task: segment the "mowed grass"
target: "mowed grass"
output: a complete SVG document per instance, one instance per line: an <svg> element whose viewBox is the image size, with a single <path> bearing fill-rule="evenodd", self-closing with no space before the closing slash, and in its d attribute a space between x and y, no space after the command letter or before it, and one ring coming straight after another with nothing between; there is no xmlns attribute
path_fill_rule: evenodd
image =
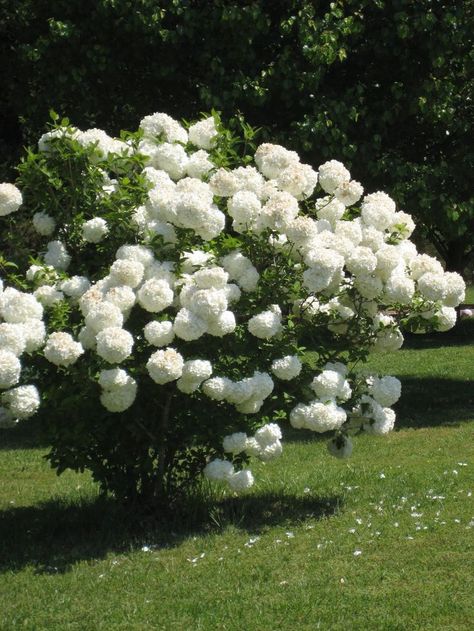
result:
<svg viewBox="0 0 474 631"><path fill-rule="evenodd" d="M88 476L68 473L58 478L41 458L47 448L35 446L34 424L11 433L1 432L0 481L0 629L57 630L286 630L314 629L375 630L469 630L474 626L474 326L466 320L450 334L409 339L407 348L389 356L376 357L370 362L372 369L401 377L405 389L398 406L398 429L387 437L365 436L356 437L352 459L340 462L328 456L324 439L287 429L284 455L276 462L252 466L257 482L251 493L238 499L220 490L203 489L202 501L169 518L168 525L124 513L110 501L101 499Z"/></svg>
<svg viewBox="0 0 474 631"><path fill-rule="evenodd" d="M467 285L466 290L465 303L470 304L474 303L474 285Z"/></svg>

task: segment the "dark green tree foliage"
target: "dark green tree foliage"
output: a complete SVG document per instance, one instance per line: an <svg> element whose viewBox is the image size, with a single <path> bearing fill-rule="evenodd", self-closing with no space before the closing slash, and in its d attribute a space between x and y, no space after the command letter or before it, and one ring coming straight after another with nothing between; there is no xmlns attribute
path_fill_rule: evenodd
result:
<svg viewBox="0 0 474 631"><path fill-rule="evenodd" d="M470 181L474 163L473 123L474 71L474 3L451 0L337 0L330 2L259 0L248 2L175 0L159 2L148 0L56 0L1 0L0 21L1 83L2 87L0 161L39 134L51 107L83 126L100 126L117 135L120 128L132 128L143 115L162 110L176 117L194 117L213 106L228 117L239 109L252 124L267 127L269 136L290 143L315 165L331 157L344 161L369 190L388 189L402 208L416 214L450 269L462 270L474 256L474 200Z"/></svg>

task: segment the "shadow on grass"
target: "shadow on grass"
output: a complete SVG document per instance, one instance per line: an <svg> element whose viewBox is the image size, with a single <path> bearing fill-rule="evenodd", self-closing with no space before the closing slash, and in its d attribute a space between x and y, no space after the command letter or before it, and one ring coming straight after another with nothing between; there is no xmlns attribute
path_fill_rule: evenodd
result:
<svg viewBox="0 0 474 631"><path fill-rule="evenodd" d="M401 428L411 427L415 428L422 427L430 427L446 425L457 425L463 422L474 420L474 388L472 382L465 380L458 380L446 378L422 378L414 376L399 377L402 383L402 397L395 407L397 414L397 420L396 427Z"/></svg>
<svg viewBox="0 0 474 631"><path fill-rule="evenodd" d="M184 509L169 515L167 519L143 516L131 509L127 510L112 500L103 498L75 504L58 501L49 502L30 507L13 507L0 513L0 572L18 571L27 566L33 566L36 574L59 574L67 572L76 562L103 559L110 553L121 554L141 549L145 544L154 549L174 547L184 540L194 535L214 532L229 526L253 533L257 533L271 526L290 524L310 518L321 518L337 513L341 501L340 497L316 498L309 496L299 497L282 494L262 494L212 502L200 501L198 497Z"/></svg>
<svg viewBox="0 0 474 631"><path fill-rule="evenodd" d="M40 422L38 417L32 417L31 419L20 421L15 427L7 429L0 429L0 450L27 449L41 448L49 446L42 437L40 427Z"/></svg>
<svg viewBox="0 0 474 631"><path fill-rule="evenodd" d="M445 426L458 426L462 423L474 420L474 387L472 382L468 380L458 380L446 378L423 378L416 376L399 376L402 386L402 397L394 407L397 416L395 430L407 428L423 428ZM320 435L308 430L295 429L287 425L283 429L284 441L295 442L327 441L332 433Z"/></svg>
<svg viewBox="0 0 474 631"><path fill-rule="evenodd" d="M404 331L404 342L403 349L418 349L437 348L455 346L474 345L474 318L458 321L454 327L448 331L440 333L420 334L411 334Z"/></svg>

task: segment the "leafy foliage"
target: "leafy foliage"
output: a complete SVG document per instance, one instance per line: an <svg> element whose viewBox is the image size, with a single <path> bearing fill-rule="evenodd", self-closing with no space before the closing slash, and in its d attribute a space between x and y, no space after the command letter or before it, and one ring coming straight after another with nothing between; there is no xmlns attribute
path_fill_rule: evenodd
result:
<svg viewBox="0 0 474 631"><path fill-rule="evenodd" d="M3 152L17 151L21 144L36 137L51 106L74 119L79 126L100 126L116 133L151 111L172 111L179 117L196 117L200 111L215 107L228 119L239 109L253 125L269 126L271 136L304 150L307 160L317 164L331 156L344 161L372 191L383 185L402 207L411 208L450 269L461 271L473 259L474 207L470 183L474 160L473 144L465 141L472 136L474 76L471 35L474 27L474 9L471 2L419 0L355 0L327 2L238 2L215 0L199 4L181 0L164 2L116 0L50 3L44 0L24 0L4 4L0 34L3 95L1 141Z"/></svg>

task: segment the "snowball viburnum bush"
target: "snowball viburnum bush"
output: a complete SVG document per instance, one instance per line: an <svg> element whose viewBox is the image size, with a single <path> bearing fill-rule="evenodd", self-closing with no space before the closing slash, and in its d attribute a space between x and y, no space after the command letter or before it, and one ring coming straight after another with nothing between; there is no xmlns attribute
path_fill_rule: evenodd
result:
<svg viewBox="0 0 474 631"><path fill-rule="evenodd" d="M31 222L41 249L29 253L34 260L23 277L6 275L0 291L0 426L6 427L37 412L41 415L53 446L49 458L57 470L89 468L102 487L125 499L169 500L202 473L210 480L224 481L232 491L242 492L255 482L248 465L253 457L266 462L282 454L280 422L288 419L293 427L320 433L333 432L327 449L335 457L348 457L352 450L351 434L362 431L383 434L393 429L395 414L391 408L400 396L400 383L395 377L357 374L352 367L372 353L395 351L403 344L402 325L412 331L445 330L455 323L455 308L463 299L465 286L459 274L445 273L439 261L420 253L409 239L415 224L384 192L365 193L344 165L332 159L317 169L302 163L297 153L270 143L260 144L253 155L239 155L238 138L226 132L217 118L210 117L186 127L164 113L144 117L137 132L115 140L101 130L79 131L66 123L47 132L21 165L18 186L0 184L0 211L11 239L17 238L16 221ZM247 143L252 145L252 131L244 125ZM23 383L34 376L35 385Z"/></svg>

